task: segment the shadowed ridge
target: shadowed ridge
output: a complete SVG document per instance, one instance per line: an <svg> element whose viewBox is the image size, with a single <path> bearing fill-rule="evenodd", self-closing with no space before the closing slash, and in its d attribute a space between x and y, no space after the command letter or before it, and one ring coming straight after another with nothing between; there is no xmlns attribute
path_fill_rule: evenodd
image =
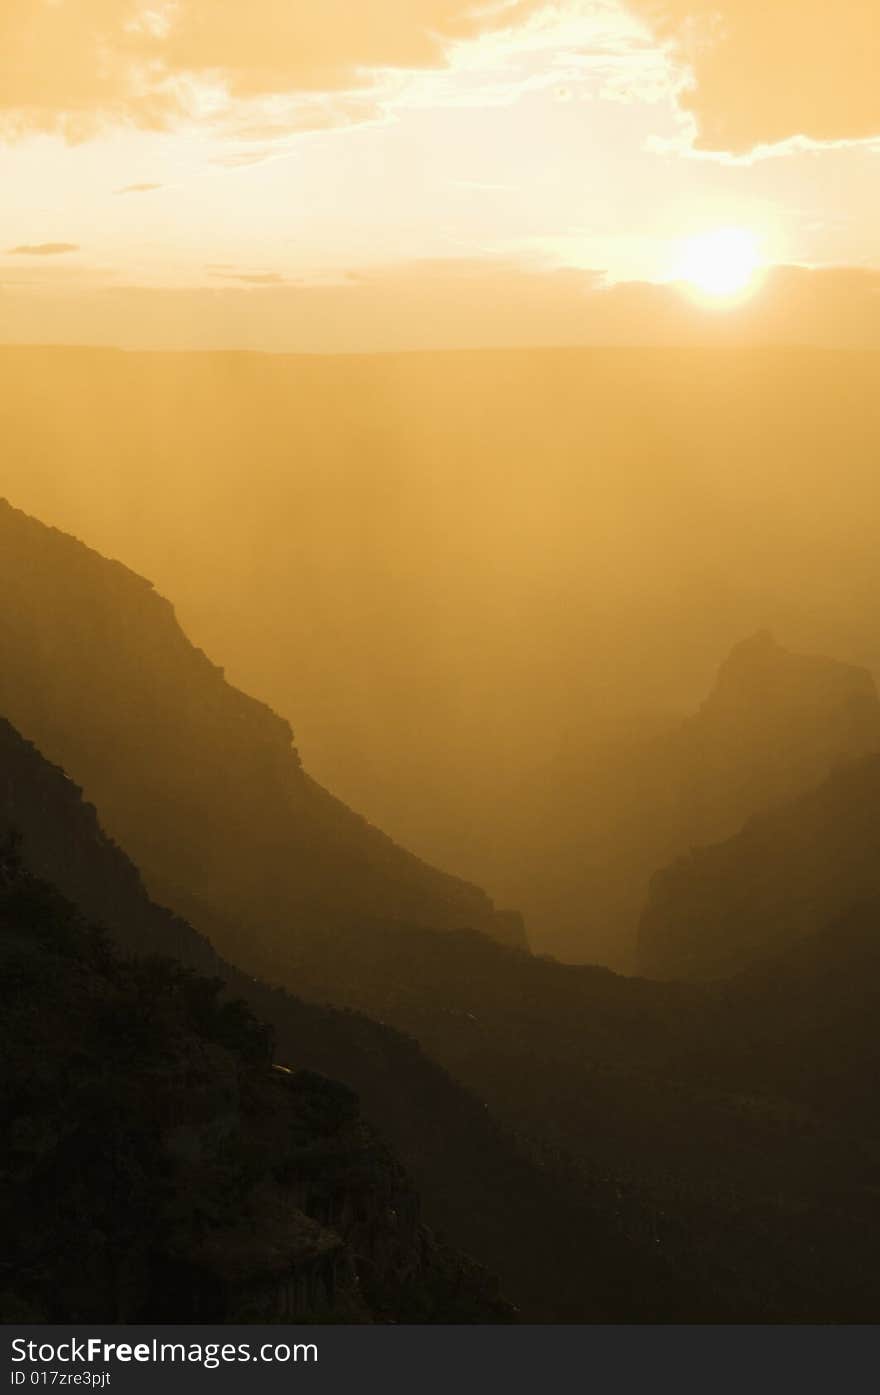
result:
<svg viewBox="0 0 880 1395"><path fill-rule="evenodd" d="M805 1012L791 1012L801 995L786 965L716 989L621 979L610 972L565 966L508 949L475 932L441 933L390 927L388 958L375 966L356 932L329 957L327 990L346 992L338 974L349 971L359 996L396 1022L407 1018L427 1047L490 1101L494 1113L531 1138L531 1161L496 1124L478 1099L427 1058L415 1041L358 1013L305 1003L220 964L230 992L277 1030L277 1058L346 1082L362 1096L366 1116L379 1125L425 1198L425 1220L501 1277L504 1290L531 1320L816 1320L856 1320L876 1308L876 1283L849 1284L875 1234L861 1222L872 1184L859 1157L876 1135L875 1107L865 1108L876 1067L876 1032L851 1010L872 968L864 956L824 999L820 974L807 976ZM36 811L60 790L78 857L90 867L96 822L59 771L33 786ZM851 1203L828 1212L822 1191L854 1175L862 1179ZM5 782L24 809L37 754L26 746L19 779ZM71 860L54 835L41 847L42 864L70 877ZM105 840L95 852L94 875L103 880L115 849ZM826 1038L815 1039L816 1012L827 1003ZM129 919L119 898L117 935L124 944ZM791 1229L790 1206L807 1217L796 1236ZM30 850L39 849L40 820L32 818ZM321 966L304 964L290 976L312 978ZM117 885L132 886L130 864Z"/></svg>
<svg viewBox="0 0 880 1395"><path fill-rule="evenodd" d="M722 978L794 945L840 917L851 906L880 897L880 754L842 765L815 788L765 814L751 818L733 838L697 848L655 875L639 931L644 970L657 977Z"/></svg>
<svg viewBox="0 0 880 1395"><path fill-rule="evenodd" d="M767 630L762 630L735 646L719 668L715 684L694 721L695 726L722 728L727 723L740 723L749 733L750 740L758 740L761 729L767 731L767 739L786 737L776 724L785 724L790 744L800 736L804 748L795 753L805 762L833 759L835 752L857 755L880 746L880 699L869 670L820 655L794 653L781 646Z"/></svg>
<svg viewBox="0 0 880 1395"><path fill-rule="evenodd" d="M818 784L838 766L880 750L880 699L870 670L822 656L792 652L763 630L737 644L723 661L707 696L694 715L642 735L637 732L596 742L562 762L547 785L544 800L526 808L533 862L523 857L523 887L530 872L534 883L549 868L570 929L558 957L583 961L596 943L611 963L652 976L674 977L686 968L651 957L644 932L637 932L653 874L695 847L733 837L748 818L779 805ZM524 894L522 900L537 928L542 923Z"/></svg>
<svg viewBox="0 0 880 1395"><path fill-rule="evenodd" d="M139 576L0 501L0 642L6 659L0 671L0 708L50 759L60 761L100 808L102 823L132 854L149 884L182 885L268 936L288 934L292 922L320 931L327 923L348 923L355 915L385 916L434 929L470 928L525 944L523 925L515 916L498 915L482 890L421 862L332 796L303 772L289 724L264 705L228 685L221 670L186 640L170 604Z"/></svg>
<svg viewBox="0 0 880 1395"><path fill-rule="evenodd" d="M0 1022L4 1062L2 1143L4 1264L0 1282L0 1317L17 1322L506 1322L515 1316L488 1275L434 1237L421 1220L419 1199L405 1173L359 1116L358 1100L347 1087L310 1072L272 1069L271 1036L240 1003L221 998L218 983L196 976L170 960L121 958L63 897L0 852L0 955L4 981L16 988Z"/></svg>
<svg viewBox="0 0 880 1395"><path fill-rule="evenodd" d="M175 914L150 901L139 873L124 851L103 832L94 806L85 802L81 791L60 767L48 763L33 744L23 739L5 718L0 718L0 827L15 827L22 841L22 857L32 873L57 886L89 918L113 930L131 953L164 955L179 960L201 973L216 974L222 962L208 941Z"/></svg>
<svg viewBox="0 0 880 1395"><path fill-rule="evenodd" d="M504 1291L533 1320L595 1321L605 1314L593 1291L597 1267L591 1258L600 1243L595 1214L574 1188L561 1190L558 1180L530 1161L507 1131L496 1125L483 1103L426 1056L413 1039L358 1012L305 1002L234 967L185 921L151 901L131 860L105 833L75 784L4 720L0 722L0 838L11 825L22 831L21 858L95 920L100 920L127 953L173 955L198 972L222 979L230 996L245 1000L259 1020L272 1025L279 1059L345 1082L360 1095L366 1117L380 1129L410 1174L422 1198L426 1222L501 1278Z"/></svg>

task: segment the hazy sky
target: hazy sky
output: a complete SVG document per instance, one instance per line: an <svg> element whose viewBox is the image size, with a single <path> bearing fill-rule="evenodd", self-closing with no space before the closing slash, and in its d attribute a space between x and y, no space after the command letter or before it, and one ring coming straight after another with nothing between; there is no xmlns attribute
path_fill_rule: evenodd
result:
<svg viewBox="0 0 880 1395"><path fill-rule="evenodd" d="M176 347L362 348L473 342L565 342L656 337L658 296L645 283L690 282L692 293L664 290L661 318L693 334L719 314L766 325L770 293L793 308L773 334L830 341L878 342L880 119L880 28L867 0L615 0L499 0L478 7L460 0L4 0L0 17L0 337ZM778 278L767 271L779 265L813 270ZM640 283L640 296L619 294L626 282ZM682 320L672 299L690 302Z"/></svg>

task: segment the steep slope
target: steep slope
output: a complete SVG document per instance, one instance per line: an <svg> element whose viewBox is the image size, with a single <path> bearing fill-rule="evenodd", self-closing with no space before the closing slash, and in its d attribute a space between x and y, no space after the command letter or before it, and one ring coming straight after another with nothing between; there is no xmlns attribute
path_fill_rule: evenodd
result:
<svg viewBox="0 0 880 1395"><path fill-rule="evenodd" d="M99 800L103 825L126 846L150 882L184 887L242 919L327 926L360 915L387 916L439 929L473 927L512 942L524 943L523 926L515 914L497 914L484 893L419 861L332 797L303 772L288 724L261 704L232 688L213 664L186 640L169 605L143 579L0 501L0 711Z"/></svg>
<svg viewBox="0 0 880 1395"><path fill-rule="evenodd" d="M170 954L200 973L222 978L228 995L245 1000L259 1019L274 1028L279 1059L344 1081L360 1095L367 1117L376 1123L410 1172L423 1199L426 1219L454 1243L502 1276L505 1292L534 1320L592 1321L621 1302L620 1283L628 1263L625 1244L612 1241L605 1224L577 1187L566 1187L555 1174L529 1160L509 1135L492 1121L483 1104L426 1057L413 1040L354 1011L341 1011L301 1000L258 981L219 957L210 944L183 920L151 901L132 862L103 832L93 807L85 803L77 786L5 722L0 722L0 825L20 829L25 865L56 885L93 920L100 920L128 952ZM443 944L449 931L429 937Z"/></svg>
<svg viewBox="0 0 880 1395"><path fill-rule="evenodd" d="M278 1031L277 1058L353 1081L425 1189L425 1213L482 1256L495 1255L530 1317L579 1321L601 1313L626 1320L856 1320L876 1310L874 1178L877 1048L872 1016L879 988L875 913L868 925L834 935L717 990L656 985L530 958L472 933L391 932L388 958L371 967L360 935L335 950L360 977L359 998L383 1001L527 1132L543 1134L540 1169L517 1156L477 1103L425 1059L412 1042L353 1013L308 1006L211 961ZM256 1188L244 1228L208 1194L211 1243L194 1240L191 1144L228 1115L226 1056L196 1051L198 1080L180 1084L193 1048L177 1043L167 1069L127 1089L132 1058L175 1019L165 990L190 980L133 966L111 970L117 989L101 988L107 952L89 935L100 973L82 965L68 910L42 888L21 898L6 923L19 947L25 914L30 989L5 968L18 1016L11 1024L18 1082L31 1080L35 1062L75 1042L83 1089L15 1105L28 1120L14 1131L15 1209L3 1233L16 1238L16 1285L4 1280L9 1318L69 1313L187 1314L197 1294L200 1315L314 1314L357 1318L480 1313L495 1299L471 1266L427 1241L412 1244L428 1268L415 1283L411 1255L382 1241L382 1198L409 1218L413 1209L383 1151L353 1135L348 1095L295 1076L294 1128L329 1113L340 1125L308 1158L320 1164L303 1222L282 1227L276 1185ZM23 854L102 903L124 944L129 922L141 950L171 922L176 949L199 960L207 946L184 923L149 903L131 865L103 836L69 780L6 727L0 749L4 812L27 825ZM81 1050L101 1031L115 1071L114 1124L131 1203L115 1210L64 1169L54 1139L79 1149L107 1098L89 1075ZM154 1232L158 1201L149 1182L157 1148L156 1111L171 1112L185 1156L174 1155L177 1229ZM210 989L194 988L200 1028L263 1053L265 1039ZM357 1212L371 1217L357 1244L387 1264L355 1293L342 1225L356 1161ZM252 1072L260 1146L284 1154L277 1126L289 1118L261 1067ZM105 1262L114 1226L125 1228L135 1256L123 1275ZM337 1240L327 1250L328 1190L341 1167ZM139 1200L150 1210L150 1242L162 1250L145 1272ZM106 1160L83 1169L112 1187ZM285 1185L303 1181L301 1149ZM305 987L315 988L320 965L304 966ZM44 1198L50 1187L66 1202L60 1214ZM82 986L90 993L88 1011L74 1010ZM403 1308L400 1273L414 1286ZM39 1196L45 1201L41 1224L32 1215ZM89 1246L81 1246L80 1221L89 1225ZM61 981L51 966L65 954ZM87 1257L73 1273L70 1254Z"/></svg>
<svg viewBox="0 0 880 1395"><path fill-rule="evenodd" d="M0 1313L4 1321L96 1322L289 1321L368 1322L504 1322L513 1316L489 1278L462 1256L439 1244L420 1219L418 1198L404 1172L359 1117L356 1095L322 1076L272 1067L271 1037L240 1004L220 999L217 982L197 977L170 961L119 959L103 934L92 927L54 889L24 873L5 845L0 855L0 960L6 991L0 1023L0 1046L6 1068L0 1082L3 1262L0 1272Z"/></svg>
<svg viewBox="0 0 880 1395"><path fill-rule="evenodd" d="M832 922L851 907L880 896L880 756L871 756L838 769L816 788L769 813L751 819L732 839L696 849L655 875L640 929L641 960L646 971L657 977L720 978L795 943Z"/></svg>
<svg viewBox="0 0 880 1395"><path fill-rule="evenodd" d="M837 655L880 672L880 636L874 619L880 570L875 528L880 431L879 354L726 346L687 349L594 348L334 356L231 353L142 353L70 348L0 348L0 490L20 507L126 562L172 598L186 633L244 688L293 721L306 769L353 808L429 861L485 886L497 903L521 909L540 952L630 966L638 907L626 906L627 961L609 931L610 914L628 893L626 868L615 875L600 906L602 843L590 901L575 905L590 824L639 818L638 783L628 812L613 796L627 761L597 746L643 745L664 719L691 713L708 690L720 658L738 639L765 625L796 650ZM510 809L546 805L551 818L509 822ZM536 858L535 827L552 828L551 845ZM664 849L655 869L687 847Z"/></svg>
<svg viewBox="0 0 880 1395"><path fill-rule="evenodd" d="M637 730L566 752L537 799L523 798L518 836L525 848L517 875L505 884L505 894L513 894L536 926L545 914L557 927L557 953L582 961L593 946L606 961L631 970L635 965L636 931L652 874L694 846L731 837L747 819L809 788L840 764L880 749L880 700L869 671L820 656L795 654L780 646L765 630L737 645L721 666L711 692L696 714L681 723L668 722L650 735ZM653 974L653 963L646 959L638 968Z"/></svg>
<svg viewBox="0 0 880 1395"><path fill-rule="evenodd" d="M867 1310L848 1299L847 1250L820 1230L822 1189L864 1175L879 1132L874 1114L841 1118L820 1090L808 1109L753 1060L707 1078L703 1067L714 1038L747 1028L733 995L728 1006L700 986L626 981L604 971L542 961L469 929L436 931L368 910L346 918L264 910L271 899L271 868L252 890L260 915L249 915L245 895L205 902L199 882L175 889L172 903L246 972L220 971L276 1030L285 1059L343 1080L361 1093L366 1114L383 1130L424 1196L427 1220L501 1277L504 1291L537 1320L577 1320L602 1314L654 1320L850 1317ZM24 674L2 675L7 687L39 697L34 671L49 684L55 722L76 761L92 755L73 725L61 731L69 693L77 711L92 649L101 675L115 673L128 636L131 667L141 671L142 721L174 725L174 686L166 685L164 712L150 671L167 663L144 642L141 626L117 613L129 589L69 614L75 629L57 667L50 650L35 664L33 635L11 651ZM132 775L131 805L153 839L172 839L169 828L151 828L150 775L138 764ZM469 1088L464 1090L410 1041L360 1015L364 1010L407 1032ZM247 980L256 972L313 1000L306 1004ZM95 683L90 699L102 714L108 708L103 687ZM189 826L182 820L175 827L184 863ZM122 775L95 766L111 793ZM105 719L111 733L122 723L111 703ZM518 1130L527 1155L512 1146L508 1130ZM338 1012L316 1005L328 1001L360 1012ZM37 612L52 604L35 586ZM822 1074L807 1054L803 1069ZM184 692L182 711L198 705ZM793 1229L791 1213L808 1219ZM124 938L125 916L113 928ZM850 1213L840 1233L854 1230Z"/></svg>
<svg viewBox="0 0 880 1395"><path fill-rule="evenodd" d="M844 972L823 1016L816 1014L818 975L808 996L794 988L786 966L723 990L627 981L604 971L563 966L508 949L477 934L386 927L386 954L373 963L365 936L354 931L291 970L306 992L371 1006L411 1029L531 1141L532 1162L517 1151L477 1101L429 1062L413 1042L355 1013L308 1005L234 971L180 920L150 903L130 863L105 837L70 781L7 727L0 745L0 785L6 792L3 817L18 817L27 830L23 854L105 911L123 945L131 923L137 949L147 948L151 933L195 962L208 961L276 1032L278 1058L353 1084L423 1192L426 1219L503 1275L504 1287L532 1319L582 1321L602 1316L628 1320L853 1320L877 1307L876 1288L857 1277L874 1272L863 1253L876 1239L866 1216L873 1184L869 1161L880 1130L868 1084L877 1066L874 1035L853 1029L853 982ZM864 957L855 967L855 992L865 998L870 964ZM814 1017L824 1028L818 1044L810 1034Z"/></svg>
<svg viewBox="0 0 880 1395"><path fill-rule="evenodd" d="M868 671L821 656L790 653L765 630L735 647L720 668L714 688L696 716L685 725L679 737L682 827L692 836L702 829L714 836L735 830L749 815L804 791L841 763L880 749L880 704L874 680Z"/></svg>
<svg viewBox="0 0 880 1395"><path fill-rule="evenodd" d="M150 901L136 867L102 828L94 806L84 802L80 788L58 767L47 762L33 744L25 740L9 722L0 717L0 830L14 829L22 841L27 867L35 875L58 887L66 897L93 921L113 930L130 953L160 955L177 959L203 974L219 973L222 961L209 942L173 913Z"/></svg>

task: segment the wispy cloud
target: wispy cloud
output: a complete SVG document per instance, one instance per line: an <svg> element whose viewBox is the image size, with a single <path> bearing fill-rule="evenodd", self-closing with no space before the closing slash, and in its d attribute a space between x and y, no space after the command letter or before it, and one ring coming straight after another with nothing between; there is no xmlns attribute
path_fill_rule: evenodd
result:
<svg viewBox="0 0 880 1395"><path fill-rule="evenodd" d="M287 279L278 272L246 272L236 271L218 266L208 268L212 274L222 279L235 281L256 286L275 286L287 284Z"/></svg>
<svg viewBox="0 0 880 1395"><path fill-rule="evenodd" d="M63 242L48 242L39 244L21 244L7 249L7 255L42 256L53 256L76 252L80 250L79 244Z"/></svg>
<svg viewBox="0 0 880 1395"><path fill-rule="evenodd" d="M10 131L62 128L71 140L86 137L103 121L133 122L152 129L166 128L182 116L210 119L239 104L286 95L370 89L376 73L393 70L442 68L451 45L523 22L543 8L547 0L507 0L489 5L463 0L372 0L369 5L336 0L248 0L247 4L219 3L215 0L162 0L136 5L130 0L77 0L77 4L37 3L33 0L3 0L3 42L0 48L0 113Z"/></svg>
<svg viewBox="0 0 880 1395"><path fill-rule="evenodd" d="M165 187L159 183L141 182L126 185L113 191L118 195L124 195L151 192Z"/></svg>
<svg viewBox="0 0 880 1395"><path fill-rule="evenodd" d="M212 160L213 164L232 169L240 168L288 157L295 151L295 139L303 135L329 132L354 125L374 124L388 120L380 94L381 82L375 88L362 92L299 93L262 101L239 102L212 123L215 133L226 142L226 148Z"/></svg>

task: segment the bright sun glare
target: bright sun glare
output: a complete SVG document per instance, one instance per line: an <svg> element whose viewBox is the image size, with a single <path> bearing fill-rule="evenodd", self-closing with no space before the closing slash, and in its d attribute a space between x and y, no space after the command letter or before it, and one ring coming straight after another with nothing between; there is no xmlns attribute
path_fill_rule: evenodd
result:
<svg viewBox="0 0 880 1395"><path fill-rule="evenodd" d="M683 245L680 258L675 270L675 277L690 284L705 296L722 301L741 296L752 288L761 262L760 241L755 233L745 228L728 227L713 230L690 239Z"/></svg>

